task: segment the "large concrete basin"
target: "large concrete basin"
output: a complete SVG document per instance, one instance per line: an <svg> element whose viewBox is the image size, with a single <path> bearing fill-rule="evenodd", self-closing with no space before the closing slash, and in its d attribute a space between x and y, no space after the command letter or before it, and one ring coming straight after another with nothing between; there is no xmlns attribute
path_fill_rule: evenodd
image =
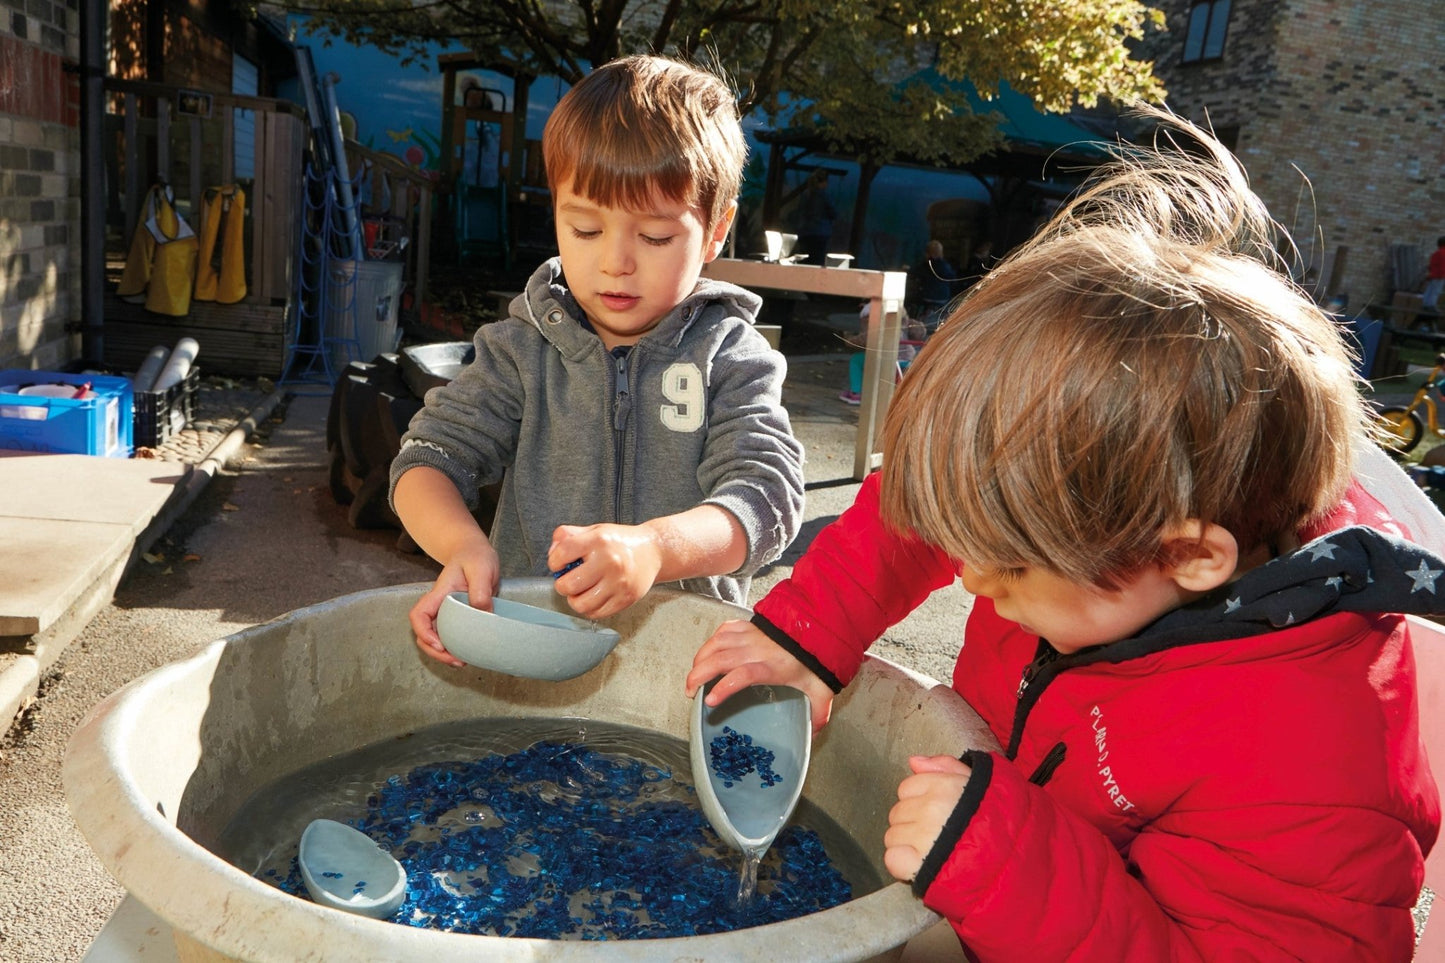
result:
<svg viewBox="0 0 1445 963"><path fill-rule="evenodd" d="M716 600L660 588L608 624L620 631L623 642L599 668L565 683L529 681L478 670L452 670L420 655L411 640L407 611L426 586L409 585L354 594L293 612L213 643L194 657L162 667L98 703L72 737L62 773L73 818L103 863L131 895L172 927L181 960L312 961L640 960L896 960L904 944L938 920L898 882L829 910L777 924L705 936L673 939L585 942L471 936L400 926L336 911L286 894L222 860L210 850L230 818L254 791L279 777L326 758L435 724L487 717L577 717L648 728L686 739L689 704L681 684L695 650L720 622L748 612ZM880 876L885 819L910 753L949 753L996 745L981 721L947 686L874 658L835 705L832 721L815 742L805 793L862 845ZM503 596L565 611L549 579L506 580Z"/></svg>

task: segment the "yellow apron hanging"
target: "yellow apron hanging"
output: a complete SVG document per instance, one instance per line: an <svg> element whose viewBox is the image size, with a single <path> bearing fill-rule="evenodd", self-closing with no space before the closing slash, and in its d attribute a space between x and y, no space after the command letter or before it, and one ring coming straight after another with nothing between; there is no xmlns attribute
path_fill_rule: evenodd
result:
<svg viewBox="0 0 1445 963"><path fill-rule="evenodd" d="M176 212L173 205L173 192L169 185L157 184L147 194L141 226L137 228L117 291L117 295L134 302L143 301L147 310L166 315L179 316L188 314L196 263L197 239L189 226Z"/></svg>
<svg viewBox="0 0 1445 963"><path fill-rule="evenodd" d="M199 301L214 301L225 304L240 302L246 294L243 236L245 205L245 192L236 184L208 189L204 195L199 259L197 269L194 298ZM215 247L219 235L221 243L218 255Z"/></svg>
<svg viewBox="0 0 1445 963"><path fill-rule="evenodd" d="M155 246L155 239L145 227L145 223L152 217L156 192L160 190L159 184L149 190L143 203L141 221L137 226L133 236L124 270L116 291L117 295L134 303L143 303L144 293L150 276Z"/></svg>

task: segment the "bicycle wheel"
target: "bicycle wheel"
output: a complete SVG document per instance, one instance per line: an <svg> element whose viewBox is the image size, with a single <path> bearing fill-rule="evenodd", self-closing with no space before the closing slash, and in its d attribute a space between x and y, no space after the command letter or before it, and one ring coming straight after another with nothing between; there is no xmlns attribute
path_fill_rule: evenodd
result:
<svg viewBox="0 0 1445 963"><path fill-rule="evenodd" d="M1422 438L1425 428L1423 421L1415 411L1400 407L1387 407L1380 410L1379 418L1383 431L1382 446L1393 452L1401 454L1408 452L1416 446Z"/></svg>

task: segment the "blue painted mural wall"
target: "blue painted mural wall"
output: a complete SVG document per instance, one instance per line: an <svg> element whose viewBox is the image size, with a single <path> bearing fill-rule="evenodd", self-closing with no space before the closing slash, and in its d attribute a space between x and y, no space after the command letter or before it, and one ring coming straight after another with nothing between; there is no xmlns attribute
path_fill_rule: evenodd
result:
<svg viewBox="0 0 1445 963"><path fill-rule="evenodd" d="M309 45L319 77L333 71L340 78L335 89L344 124L355 126L346 135L373 149L394 154L416 170L437 171L442 113L442 77L434 62L438 54L467 52L464 46L433 44L426 62L403 66L397 58L372 48L334 41L328 46L307 31L305 16L291 15L288 21L299 44ZM847 173L829 178L827 191L838 214L829 250L855 254L855 267L895 269L919 260L928 238L927 208L935 201L958 198L987 201L988 191L976 177L962 173L902 167L885 167L873 182L861 251L845 251L859 179L857 164L827 157L819 162ZM529 87L526 138L540 139L549 113L567 87L559 78L539 78ZM761 208L765 160L769 151L750 137L752 160L741 206ZM459 92L471 76L479 87L499 91L505 98L504 109L511 110L512 82L506 76L485 71L467 71L457 74ZM469 131L467 166L470 180L477 169L475 151L488 151ZM737 254L744 257L761 251L761 245L746 236L738 241ZM303 103L299 88L282 87L280 96ZM759 117L749 117L743 125L750 134L763 124ZM802 182L800 173L788 189Z"/></svg>
<svg viewBox="0 0 1445 963"><path fill-rule="evenodd" d="M335 89L344 124L355 124L346 134L365 146L393 154L418 170L437 171L442 119L442 77L434 59L441 53L466 53L464 46L431 44L426 58L405 66L397 58L370 47L334 41L327 45L306 30L306 18L293 14L287 19L298 45L309 45L319 77L333 71L340 78ZM531 85L526 137L540 138L546 119L565 86L555 78L544 78ZM496 89L506 97L506 109L511 109L512 81L505 76L484 71L467 71L458 73L458 89L472 76L480 87ZM293 81L281 87L280 96L303 103L298 84Z"/></svg>

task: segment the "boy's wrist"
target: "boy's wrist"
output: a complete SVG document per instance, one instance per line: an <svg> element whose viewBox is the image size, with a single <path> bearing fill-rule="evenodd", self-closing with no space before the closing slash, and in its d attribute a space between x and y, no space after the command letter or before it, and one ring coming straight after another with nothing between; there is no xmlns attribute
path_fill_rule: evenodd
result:
<svg viewBox="0 0 1445 963"><path fill-rule="evenodd" d="M467 533L449 538L441 549L444 556L437 559L445 565L465 558L477 559L496 554L486 535L478 528L475 534Z"/></svg>
<svg viewBox="0 0 1445 963"><path fill-rule="evenodd" d="M762 614L755 611L750 620L755 627L794 658L824 686L833 694L840 693L845 686L843 681L811 652L804 648L783 630Z"/></svg>
<svg viewBox="0 0 1445 963"><path fill-rule="evenodd" d="M993 777L993 757L984 751L968 750L959 759L971 768L970 774L958 802L946 820L933 844L924 856L918 871L911 883L912 893L922 900L947 860L951 856L979 807Z"/></svg>
<svg viewBox="0 0 1445 963"><path fill-rule="evenodd" d="M674 581L689 576L674 574L680 568L679 553L673 549L681 539L681 535L666 517L646 521L636 527L639 537L634 550L634 561L641 567L653 571L653 584L666 581Z"/></svg>

